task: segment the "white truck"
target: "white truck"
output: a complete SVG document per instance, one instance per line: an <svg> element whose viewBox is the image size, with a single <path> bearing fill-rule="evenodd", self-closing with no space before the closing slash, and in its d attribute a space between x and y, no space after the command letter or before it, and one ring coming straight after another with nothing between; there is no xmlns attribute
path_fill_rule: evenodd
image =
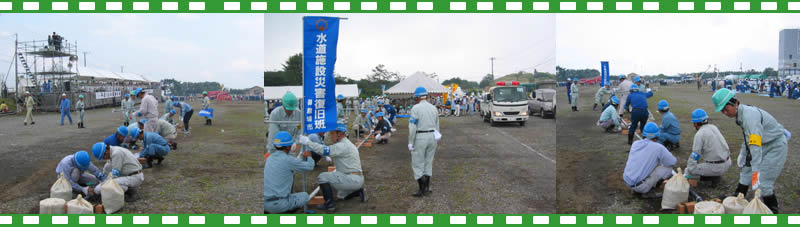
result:
<svg viewBox="0 0 800 227"><path fill-rule="evenodd" d="M520 83L516 81L502 81L496 83L496 86L490 87L488 91L483 95L480 105L480 113L484 121L494 125L499 122L517 122L523 127L528 119L528 108L527 95L524 87L520 86Z"/></svg>

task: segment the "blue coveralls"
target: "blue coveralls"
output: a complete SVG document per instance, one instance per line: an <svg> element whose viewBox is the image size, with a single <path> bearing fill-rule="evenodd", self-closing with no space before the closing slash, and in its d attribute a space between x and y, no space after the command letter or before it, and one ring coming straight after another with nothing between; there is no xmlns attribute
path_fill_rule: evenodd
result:
<svg viewBox="0 0 800 227"><path fill-rule="evenodd" d="M302 207L308 202L309 196L307 192L303 192L291 193L295 172L308 172L313 170L314 164L313 159L309 158L304 161L290 156L281 151L279 152L274 152L267 158L264 168L264 192L263 196L264 200L264 211L270 213L283 213L289 210Z"/></svg>
<svg viewBox="0 0 800 227"><path fill-rule="evenodd" d="M572 103L571 90L571 82L569 82L566 87L567 87L567 89L568 103L570 104Z"/></svg>
<svg viewBox="0 0 800 227"><path fill-rule="evenodd" d="M678 120L672 112L665 112L662 118L662 124L660 130L659 143L664 144L665 141L668 141L674 144L680 143L680 135L681 131Z"/></svg>
<svg viewBox="0 0 800 227"><path fill-rule="evenodd" d="M623 109L627 109L632 105L631 116L631 124L629 130L629 140L632 140L633 136L638 128L644 128L644 126L647 122L649 116L647 98L652 97L653 93L652 92L644 93L639 91L635 91L630 93L626 99L626 102Z"/></svg>
<svg viewBox="0 0 800 227"><path fill-rule="evenodd" d="M156 132L144 132L143 141L143 146L142 150L139 154L139 158L143 158L148 156L157 157L163 157L167 155L170 151L170 147L166 140L162 137Z"/></svg>
<svg viewBox="0 0 800 227"><path fill-rule="evenodd" d="M65 177L71 185L73 192L80 193L89 194L82 188L91 184L95 185L101 181L104 180L104 176L100 170L94 165L90 161L88 168L84 171L79 169L75 163L74 158L74 153L63 158L58 164L56 168L56 175L63 173Z"/></svg>
<svg viewBox="0 0 800 227"><path fill-rule="evenodd" d="M70 113L70 100L67 98L66 98L61 101L60 109L61 115L61 125L64 125L64 117L67 116L71 125L73 122Z"/></svg>
<svg viewBox="0 0 800 227"><path fill-rule="evenodd" d="M395 109L392 105L388 104L385 104L384 107L385 111L386 109L386 114L389 121L393 124L397 123L395 121L395 119L397 114Z"/></svg>

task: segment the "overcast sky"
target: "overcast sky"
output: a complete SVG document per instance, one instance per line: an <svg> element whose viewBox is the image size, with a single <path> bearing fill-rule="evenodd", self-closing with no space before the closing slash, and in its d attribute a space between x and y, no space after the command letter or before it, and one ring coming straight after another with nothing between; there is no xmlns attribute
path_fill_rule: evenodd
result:
<svg viewBox="0 0 800 227"><path fill-rule="evenodd" d="M355 79L365 78L377 64L384 64L388 70L398 72L402 75L408 76L417 71L438 74L442 80L458 76L469 80L478 81L491 71L490 57L496 57L494 67L496 78L501 76L522 70L532 72L534 68L539 71L555 72L555 16L550 14L378 14L344 15L335 15L349 18L341 22L337 61L335 68L336 73ZM264 59L266 70L279 70L288 57L302 51L302 15L294 14L269 14L264 17Z"/></svg>
<svg viewBox="0 0 800 227"><path fill-rule="evenodd" d="M254 86L263 86L263 14L1 14L0 19L0 74L6 74L14 49L14 33L18 33L20 41L46 40L49 33L57 32L70 42L77 41L80 54L80 66L83 66L83 51L89 52L86 56L88 66L118 72L124 64L124 71L145 75L148 79L156 81L167 78L174 78L181 81L216 81L233 88L248 88ZM13 76L7 81L13 86Z"/></svg>
<svg viewBox="0 0 800 227"><path fill-rule="evenodd" d="M720 71L739 70L741 62L744 69L754 69L758 71L771 67L777 70L778 60L779 30L786 28L800 28L800 15L755 14L571 14L557 15L557 65L567 68L600 68L600 61L608 60L611 75L633 73L649 75L663 73L667 75L688 72L702 72L710 65L716 64Z"/></svg>

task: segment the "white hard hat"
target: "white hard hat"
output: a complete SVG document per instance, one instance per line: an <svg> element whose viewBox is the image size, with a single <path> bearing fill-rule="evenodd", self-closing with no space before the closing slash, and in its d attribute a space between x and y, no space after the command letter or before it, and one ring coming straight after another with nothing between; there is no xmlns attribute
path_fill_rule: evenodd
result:
<svg viewBox="0 0 800 227"><path fill-rule="evenodd" d="M30 94L30 92L29 91L25 91L25 94Z"/></svg>
<svg viewBox="0 0 800 227"><path fill-rule="evenodd" d="M64 93L62 93L62 97L65 97L67 95Z"/></svg>

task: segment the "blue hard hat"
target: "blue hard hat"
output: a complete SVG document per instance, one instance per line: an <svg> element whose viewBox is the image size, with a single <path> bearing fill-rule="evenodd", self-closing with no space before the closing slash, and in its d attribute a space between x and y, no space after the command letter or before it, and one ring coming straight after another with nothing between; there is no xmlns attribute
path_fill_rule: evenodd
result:
<svg viewBox="0 0 800 227"><path fill-rule="evenodd" d="M635 76L633 79L634 82L640 82L641 80L640 76Z"/></svg>
<svg viewBox="0 0 800 227"><path fill-rule="evenodd" d="M136 88L134 91L134 96L138 96L143 90L142 88Z"/></svg>
<svg viewBox="0 0 800 227"><path fill-rule="evenodd" d="M376 115L376 117L383 117L384 115L384 113L382 112L378 112Z"/></svg>
<svg viewBox="0 0 800 227"><path fill-rule="evenodd" d="M631 84L630 91L638 91L639 87L638 85L634 84L632 86Z"/></svg>
<svg viewBox="0 0 800 227"><path fill-rule="evenodd" d="M173 108L173 110L170 110L170 114L174 114L172 115L176 114L176 112Z"/></svg>
<svg viewBox="0 0 800 227"><path fill-rule="evenodd" d="M92 148L92 155L98 160L102 160L104 156L106 149L106 144L102 142L101 142L94 144Z"/></svg>
<svg viewBox="0 0 800 227"><path fill-rule="evenodd" d="M337 126L335 130L336 131L345 132L346 134L347 130L347 126L343 124L337 124Z"/></svg>
<svg viewBox="0 0 800 227"><path fill-rule="evenodd" d="M276 134L274 138L273 145L282 147L291 146L294 142L292 136L288 132L284 131L281 131Z"/></svg>
<svg viewBox="0 0 800 227"><path fill-rule="evenodd" d="M124 137L128 135L128 128L124 126L120 126L116 131L116 133L117 133Z"/></svg>
<svg viewBox="0 0 800 227"><path fill-rule="evenodd" d="M147 120L145 119L141 119L139 122L144 125L145 123L146 125Z"/></svg>
<svg viewBox="0 0 800 227"><path fill-rule="evenodd" d="M669 105L667 101L665 100L660 100L657 105L658 110L667 110L669 109Z"/></svg>
<svg viewBox="0 0 800 227"><path fill-rule="evenodd" d="M125 96L126 97L130 97L130 94L126 93Z"/></svg>
<svg viewBox="0 0 800 227"><path fill-rule="evenodd" d="M73 157L74 164L81 170L87 170L90 164L90 159L91 159L89 155L86 151L78 151Z"/></svg>
<svg viewBox="0 0 800 227"><path fill-rule="evenodd" d="M341 100L344 99L344 96L340 94L336 97L337 100Z"/></svg>
<svg viewBox="0 0 800 227"><path fill-rule="evenodd" d="M367 113L367 110L366 109L362 109L361 112L363 113Z"/></svg>
<svg viewBox="0 0 800 227"><path fill-rule="evenodd" d="M415 89L414 95L415 97L426 96L428 95L428 93L426 89L424 87L420 86Z"/></svg>
<svg viewBox="0 0 800 227"><path fill-rule="evenodd" d="M135 138L134 139L138 138L138 137L140 133L140 129L138 128L133 128L135 129L131 130L131 134L130 132L131 138Z"/></svg>
<svg viewBox="0 0 800 227"><path fill-rule="evenodd" d="M708 120L709 118L706 112L702 109L697 109L693 111L691 115L691 122L696 123L702 122Z"/></svg>
<svg viewBox="0 0 800 227"><path fill-rule="evenodd" d="M370 109L374 109L375 107L376 106L372 105L371 104Z"/></svg>
<svg viewBox="0 0 800 227"><path fill-rule="evenodd" d="M612 104L619 104L619 100L616 96L612 96L611 99Z"/></svg>
<svg viewBox="0 0 800 227"><path fill-rule="evenodd" d="M659 136L659 132L660 130L657 124L652 122L650 122L646 124L642 132L643 135L647 138L655 138Z"/></svg>
<svg viewBox="0 0 800 227"><path fill-rule="evenodd" d="M378 105L382 105L382 101L378 101Z"/></svg>
<svg viewBox="0 0 800 227"><path fill-rule="evenodd" d="M173 105L174 107L178 107L179 106L179 102L174 102Z"/></svg>
<svg viewBox="0 0 800 227"><path fill-rule="evenodd" d="M177 98L175 96L171 96L171 99L174 100Z"/></svg>

